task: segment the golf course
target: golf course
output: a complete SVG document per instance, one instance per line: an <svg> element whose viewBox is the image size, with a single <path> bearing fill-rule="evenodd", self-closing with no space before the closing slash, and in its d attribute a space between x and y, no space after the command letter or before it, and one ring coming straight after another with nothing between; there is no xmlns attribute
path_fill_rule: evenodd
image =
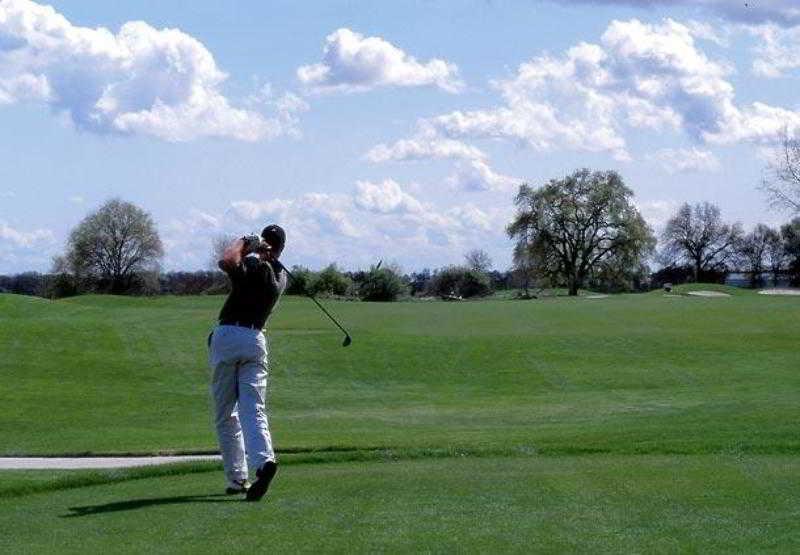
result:
<svg viewBox="0 0 800 555"><path fill-rule="evenodd" d="M800 542L800 297L769 296L723 286L694 285L642 294L454 302L416 301L385 303L330 301L324 303L352 333L353 345L341 348L341 335L307 298L286 297L268 324L270 366L267 407L281 468L265 500L255 505L225 494L220 462L204 462L115 470L7 470L0 473L0 552L144 552L251 551L382 552L591 551L608 552L797 551ZM144 298L86 295L56 301L6 294L0 295L0 404L0 456L211 454L217 450L210 410L206 340L224 297L202 296ZM714 289L730 296L700 297L687 295L694 289Z"/></svg>

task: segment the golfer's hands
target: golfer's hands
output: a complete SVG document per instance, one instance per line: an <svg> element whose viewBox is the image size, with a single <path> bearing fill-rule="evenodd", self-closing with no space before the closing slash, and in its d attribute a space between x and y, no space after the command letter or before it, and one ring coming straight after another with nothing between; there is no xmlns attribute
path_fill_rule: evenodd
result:
<svg viewBox="0 0 800 555"><path fill-rule="evenodd" d="M256 251L259 255L262 260L267 261L272 261L276 259L273 251L271 246L265 242L262 242L256 249Z"/></svg>
<svg viewBox="0 0 800 555"><path fill-rule="evenodd" d="M242 254L246 256L246 255L251 253L256 252L262 243L260 237L256 235L249 235L241 238L242 244Z"/></svg>

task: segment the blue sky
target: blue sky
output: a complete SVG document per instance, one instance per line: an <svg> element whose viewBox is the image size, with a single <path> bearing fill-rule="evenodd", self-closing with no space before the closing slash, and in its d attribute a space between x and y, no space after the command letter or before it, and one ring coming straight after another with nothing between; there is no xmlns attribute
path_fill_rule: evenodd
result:
<svg viewBox="0 0 800 555"><path fill-rule="evenodd" d="M460 262L465 251L483 247L501 270L510 265L510 244L502 232L513 213L513 192L522 181L537 185L583 166L621 171L647 221L657 230L681 202L717 202L728 220L779 224L790 216L770 209L757 186L780 131L800 128L800 9L790 0L741 3L717 0L454 2L154 2L30 2L26 0L0 0L0 273L47 269L74 225L109 198L121 197L151 212L166 246L164 269L207 268L212 237L242 235L275 220L288 229L287 262L317 267L335 260L342 268L364 268L382 258L409 270Z"/></svg>

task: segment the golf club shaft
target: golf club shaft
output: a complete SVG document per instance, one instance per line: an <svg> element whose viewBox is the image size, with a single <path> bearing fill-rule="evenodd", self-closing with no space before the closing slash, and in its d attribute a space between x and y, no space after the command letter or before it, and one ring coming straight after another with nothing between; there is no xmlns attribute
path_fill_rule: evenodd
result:
<svg viewBox="0 0 800 555"><path fill-rule="evenodd" d="M349 339L350 335L349 332L328 312L310 292L306 292L306 296L308 296L322 311ZM294 280L295 279L291 272L278 260L274 260L286 273L290 279Z"/></svg>

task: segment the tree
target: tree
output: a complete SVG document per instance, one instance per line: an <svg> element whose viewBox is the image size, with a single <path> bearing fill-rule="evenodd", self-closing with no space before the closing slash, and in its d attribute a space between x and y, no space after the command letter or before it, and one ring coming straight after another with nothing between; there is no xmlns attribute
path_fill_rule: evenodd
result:
<svg viewBox="0 0 800 555"><path fill-rule="evenodd" d="M515 200L517 214L507 229L509 236L517 241L514 258L521 261L523 252L529 259L539 280L566 284L572 297L592 274L619 263L639 265L654 248L655 242L652 232L632 202L633 193L616 172L581 169L563 179L551 180L541 188L535 189L526 184L521 186Z"/></svg>
<svg viewBox="0 0 800 555"><path fill-rule="evenodd" d="M116 294L128 292L135 283L135 276L139 273L156 271L160 259L163 255L163 247L152 219L147 213L133 204L114 198L85 218L71 232L68 239L66 255L55 263L67 269L79 280L89 278L97 281L102 288Z"/></svg>
<svg viewBox="0 0 800 555"><path fill-rule="evenodd" d="M514 284L523 289L523 298L527 299L531 299L530 289L534 284L536 277L535 266L531 247L527 239L521 237L517 242L513 251L513 262L512 273Z"/></svg>
<svg viewBox="0 0 800 555"><path fill-rule="evenodd" d="M293 265L291 271L293 278L290 277L285 293L289 295L306 295L310 293L310 286L315 278L314 273L309 269L303 266L297 265Z"/></svg>
<svg viewBox="0 0 800 555"><path fill-rule="evenodd" d="M766 253L766 266L772 276L772 282L773 286L777 286L779 282L781 273L785 270L789 258L782 240L780 231L772 229L773 233L768 237Z"/></svg>
<svg viewBox="0 0 800 555"><path fill-rule="evenodd" d="M766 192L771 202L775 206L786 208L795 213L800 213L800 139L791 137L787 128L783 134L781 144L776 153L772 162L768 165L762 185L762 189Z"/></svg>
<svg viewBox="0 0 800 555"><path fill-rule="evenodd" d="M667 223L662 236L664 255L675 260L683 260L692 265L695 282L699 281L704 272L713 272L726 269L729 261L735 255L742 236L741 225L737 223L732 225L722 222L720 210L717 206L704 202L693 207L685 202Z"/></svg>
<svg viewBox="0 0 800 555"><path fill-rule="evenodd" d="M476 271L486 273L492 268L492 261L487 252L480 249L474 249L464 254L466 266Z"/></svg>
<svg viewBox="0 0 800 555"><path fill-rule="evenodd" d="M342 296L347 294L352 284L351 280L340 272L334 264L331 264L316 275L308 287L310 292L314 295L335 295Z"/></svg>
<svg viewBox="0 0 800 555"><path fill-rule="evenodd" d="M438 271L432 278L429 285L430 293L445 298L458 297L467 298L490 295L492 291L490 280L486 274L463 266L451 266Z"/></svg>
<svg viewBox="0 0 800 555"><path fill-rule="evenodd" d="M791 284L796 286L800 284L800 218L795 218L789 223L781 227L781 236L783 243L784 250L788 259L788 268Z"/></svg>
<svg viewBox="0 0 800 555"><path fill-rule="evenodd" d="M359 289L359 295L362 300L367 301L394 301L401 295L407 291L407 287L401 276L401 271L395 266L389 265L382 268L373 266L360 284Z"/></svg>
<svg viewBox="0 0 800 555"><path fill-rule="evenodd" d="M758 224L751 232L743 237L740 242L738 251L745 270L750 276L750 286L755 288L763 285L763 279L762 274L764 273L767 255L771 242L778 241L779 234L771 228L763 224Z"/></svg>

